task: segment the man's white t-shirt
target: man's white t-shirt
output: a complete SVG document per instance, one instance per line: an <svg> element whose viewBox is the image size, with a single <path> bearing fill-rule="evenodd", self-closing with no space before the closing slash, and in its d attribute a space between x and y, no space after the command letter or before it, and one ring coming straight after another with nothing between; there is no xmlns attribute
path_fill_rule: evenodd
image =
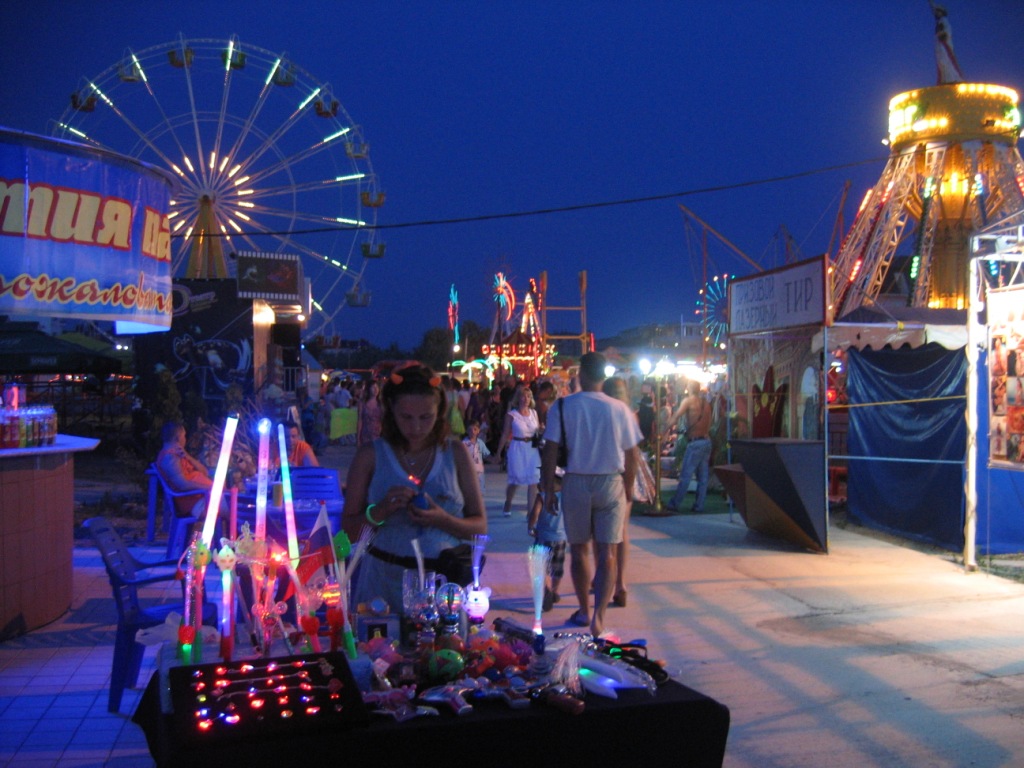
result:
<svg viewBox="0 0 1024 768"><path fill-rule="evenodd" d="M560 442L562 436L558 409L563 408L569 455L566 471L573 474L596 475L621 474L624 470L624 454L643 440L636 416L624 403L601 392L579 392L557 400L549 409L544 437L546 441Z"/></svg>
<svg viewBox="0 0 1024 768"><path fill-rule="evenodd" d="M346 387L339 387L335 392L334 398L335 408L346 408L350 407L352 398L351 392Z"/></svg>

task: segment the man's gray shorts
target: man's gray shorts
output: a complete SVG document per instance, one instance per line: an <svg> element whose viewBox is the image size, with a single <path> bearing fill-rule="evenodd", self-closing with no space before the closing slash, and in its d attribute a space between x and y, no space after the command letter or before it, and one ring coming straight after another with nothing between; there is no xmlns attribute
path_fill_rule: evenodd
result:
<svg viewBox="0 0 1024 768"><path fill-rule="evenodd" d="M562 488L562 503L567 540L571 544L584 544L592 539L598 543L615 544L622 541L622 534L627 512L627 504L621 474L599 475L579 475L569 473L564 477Z"/></svg>

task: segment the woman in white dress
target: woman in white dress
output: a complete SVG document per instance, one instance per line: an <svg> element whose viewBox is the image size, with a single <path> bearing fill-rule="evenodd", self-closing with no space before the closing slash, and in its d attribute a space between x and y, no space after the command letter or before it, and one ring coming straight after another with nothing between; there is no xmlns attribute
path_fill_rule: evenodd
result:
<svg viewBox="0 0 1024 768"><path fill-rule="evenodd" d="M507 470L508 482L503 512L504 517L511 517L511 507L518 485L527 485L527 512L531 509L538 490L540 475L540 451L533 445L534 436L539 431L539 422L537 414L533 407L533 396L528 387L522 386L517 390L505 418L503 432L498 446L497 455L501 455L502 450L507 447Z"/></svg>

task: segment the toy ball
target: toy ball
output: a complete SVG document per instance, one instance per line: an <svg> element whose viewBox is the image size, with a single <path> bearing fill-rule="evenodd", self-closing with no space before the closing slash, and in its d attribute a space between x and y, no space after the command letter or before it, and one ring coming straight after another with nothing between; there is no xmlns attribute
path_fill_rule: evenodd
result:
<svg viewBox="0 0 1024 768"><path fill-rule="evenodd" d="M457 651L450 649L442 649L431 654L427 664L427 673L431 680L437 682L449 682L455 680L462 672L465 666L463 656Z"/></svg>

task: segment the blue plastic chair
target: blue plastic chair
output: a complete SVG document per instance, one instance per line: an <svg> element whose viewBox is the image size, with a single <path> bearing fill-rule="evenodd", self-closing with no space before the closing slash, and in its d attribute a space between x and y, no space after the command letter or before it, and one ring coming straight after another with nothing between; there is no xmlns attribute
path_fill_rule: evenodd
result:
<svg viewBox="0 0 1024 768"><path fill-rule="evenodd" d="M328 501L341 500L342 496L337 469L321 467L293 467L290 471L293 499L312 499L320 501Z"/></svg>
<svg viewBox="0 0 1024 768"><path fill-rule="evenodd" d="M196 516L179 517L174 508L174 499L180 497L195 496L201 492L196 490L176 491L170 488L165 479L155 466L150 467L163 493L163 527L168 531L168 540L165 556L170 559L179 557L190 539L189 535L193 525L201 520ZM151 520L155 515L155 498L151 492L150 496L151 506L149 513ZM147 525L147 537L149 532L150 521Z"/></svg>
<svg viewBox="0 0 1024 768"><path fill-rule="evenodd" d="M139 630L163 624L171 612L183 613L183 602L144 607L140 602L138 591L140 587L176 580L177 559L152 562L142 561L133 556L121 538L105 517L94 517L82 523L101 554L113 592L118 614L118 623L115 640L108 704L108 712L119 712L124 689L137 685L145 648L134 640ZM216 606L206 601L203 610L203 623L213 625L217 623ZM163 572L147 574L143 572L163 567Z"/></svg>

